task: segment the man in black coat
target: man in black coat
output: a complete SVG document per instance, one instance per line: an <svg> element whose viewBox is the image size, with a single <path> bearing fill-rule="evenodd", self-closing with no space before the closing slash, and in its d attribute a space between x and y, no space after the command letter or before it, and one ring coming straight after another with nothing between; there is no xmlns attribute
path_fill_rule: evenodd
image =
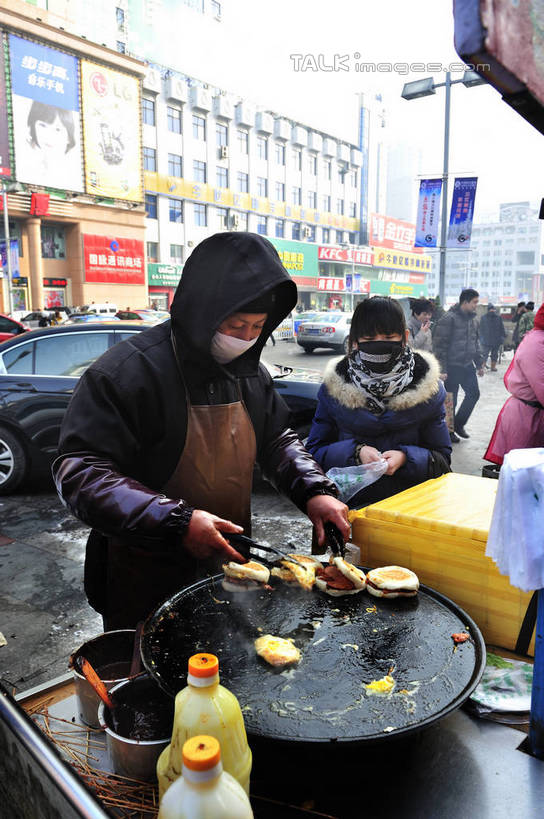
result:
<svg viewBox="0 0 544 819"><path fill-rule="evenodd" d="M297 289L268 239L255 234L223 232L203 240L187 260L171 309L171 319L114 346L86 370L77 386L64 419L53 473L60 497L77 517L92 527L85 560L85 588L90 604L103 615L106 630L134 627L165 598L207 574L217 572L223 562L242 559L226 540L229 533L251 533L251 479L255 460L267 478L307 514L314 525L319 542L324 543L323 523L330 520L348 538L347 507L338 501L335 487L289 427L289 412L259 358L269 335L297 304Z"/></svg>
<svg viewBox="0 0 544 819"><path fill-rule="evenodd" d="M450 309L439 321L433 337L434 352L439 361L442 377L445 382L446 391L452 393L455 413L454 431L462 438L470 438L465 426L480 396L476 374L483 376L483 358L480 347L476 311L480 295L475 289L467 288L461 292L459 302ZM460 386L464 389L464 399L458 411L456 409L458 391Z"/></svg>
<svg viewBox="0 0 544 819"><path fill-rule="evenodd" d="M487 313L483 315L480 321L479 332L482 350L484 367L490 354L491 357L491 372L497 372L498 353L506 335L504 324L500 316L497 312L493 304L488 304Z"/></svg>

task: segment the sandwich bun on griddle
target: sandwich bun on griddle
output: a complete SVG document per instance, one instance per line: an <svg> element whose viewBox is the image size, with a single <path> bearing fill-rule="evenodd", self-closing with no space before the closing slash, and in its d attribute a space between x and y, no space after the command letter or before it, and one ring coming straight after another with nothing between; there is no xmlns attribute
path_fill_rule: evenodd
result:
<svg viewBox="0 0 544 819"><path fill-rule="evenodd" d="M295 558L298 562L297 564L286 559L281 560L281 567L274 567L272 570L272 575L278 577L285 582L290 583L297 583L303 588L310 591L314 584L316 571L322 567L321 562L312 556L291 553L287 556Z"/></svg>
<svg viewBox="0 0 544 819"><path fill-rule="evenodd" d="M328 566L322 566L316 577L315 585L320 590L332 596L341 596L357 594L365 588L366 583L365 574L359 569L352 564L340 557L335 557Z"/></svg>
<svg viewBox="0 0 544 819"><path fill-rule="evenodd" d="M257 561L252 560L242 564L232 561L222 566L224 573L224 578L222 582L223 588L228 591L244 591L257 590L263 587L264 584L268 583L270 572L268 568Z"/></svg>
<svg viewBox="0 0 544 819"><path fill-rule="evenodd" d="M389 598L404 597L412 597L417 594L419 587L419 580L416 574L410 570L403 567L395 566L386 566L371 570L367 573L366 580L366 587L368 592L377 597L385 597Z"/></svg>

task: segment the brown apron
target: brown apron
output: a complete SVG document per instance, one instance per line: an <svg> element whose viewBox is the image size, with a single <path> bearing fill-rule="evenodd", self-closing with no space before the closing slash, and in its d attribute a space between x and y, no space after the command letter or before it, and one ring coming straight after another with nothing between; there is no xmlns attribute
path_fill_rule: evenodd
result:
<svg viewBox="0 0 544 819"><path fill-rule="evenodd" d="M243 526L246 534L250 535L252 477L256 454L256 439L252 423L241 399L232 404L193 406L188 401L186 442L175 470L165 485L163 490L168 498L182 498L192 507L204 510ZM161 601L195 581L220 570L221 558L199 561L187 553L180 544L175 550L161 548L160 542L153 551L128 544L120 539L111 538L109 543L108 558L107 604L104 619L105 629L134 627L137 622L145 618Z"/></svg>

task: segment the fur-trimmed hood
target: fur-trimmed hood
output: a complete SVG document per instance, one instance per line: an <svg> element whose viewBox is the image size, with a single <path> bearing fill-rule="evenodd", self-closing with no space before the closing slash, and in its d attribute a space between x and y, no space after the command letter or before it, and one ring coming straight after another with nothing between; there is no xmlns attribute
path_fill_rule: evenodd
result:
<svg viewBox="0 0 544 819"><path fill-rule="evenodd" d="M421 350L414 353L415 364L414 377L410 385L401 393L391 398L387 403L387 409L394 411L406 410L428 401L439 392L441 383L439 379L439 367L437 359L431 353ZM323 382L330 396L349 409L360 409L366 407L367 400L363 391L350 382L347 371L347 357L343 357L340 361L331 361L325 371Z"/></svg>

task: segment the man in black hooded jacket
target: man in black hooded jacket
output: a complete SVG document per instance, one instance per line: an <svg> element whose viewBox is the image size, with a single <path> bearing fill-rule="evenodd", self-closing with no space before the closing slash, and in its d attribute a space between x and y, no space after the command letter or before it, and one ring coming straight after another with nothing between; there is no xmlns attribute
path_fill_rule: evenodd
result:
<svg viewBox="0 0 544 819"><path fill-rule="evenodd" d="M251 474L256 460L267 478L312 519L319 542L324 543L324 522L331 521L348 537L347 508L337 500L335 488L289 427L289 412L259 358L268 336L296 305L297 291L270 241L251 233L220 233L203 240L187 261L171 309L171 320L137 334L113 347L84 372L66 412L53 473L59 495L77 517L92 527L85 560L85 588L90 604L103 614L105 629L133 627L166 597L218 568L224 560L242 560L221 533L250 531Z"/></svg>

